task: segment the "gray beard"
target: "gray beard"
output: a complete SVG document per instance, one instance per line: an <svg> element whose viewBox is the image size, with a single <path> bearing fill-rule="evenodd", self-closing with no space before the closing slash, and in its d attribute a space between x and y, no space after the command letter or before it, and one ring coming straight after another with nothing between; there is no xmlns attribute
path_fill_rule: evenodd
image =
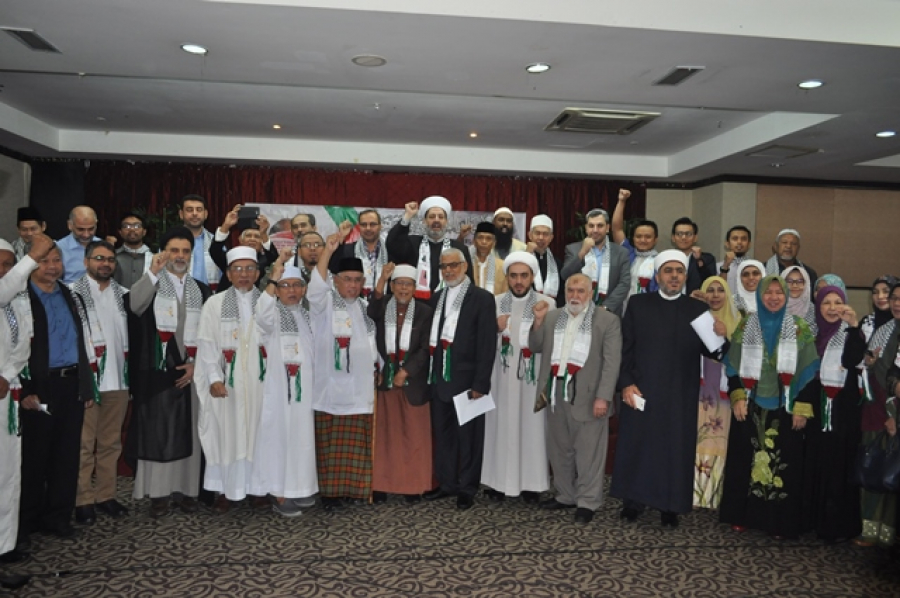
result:
<svg viewBox="0 0 900 598"><path fill-rule="evenodd" d="M446 229L435 229L429 228L425 231L429 239L434 242L442 241L444 238L446 233Z"/></svg>
<svg viewBox="0 0 900 598"><path fill-rule="evenodd" d="M566 303L566 310L573 316L577 316L586 309L586 304L581 304L576 306L570 303Z"/></svg>

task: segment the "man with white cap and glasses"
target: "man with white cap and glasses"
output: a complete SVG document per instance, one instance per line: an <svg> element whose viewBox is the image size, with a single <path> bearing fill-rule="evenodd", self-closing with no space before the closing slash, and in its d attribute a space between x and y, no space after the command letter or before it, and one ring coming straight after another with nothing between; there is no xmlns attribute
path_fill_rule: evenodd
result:
<svg viewBox="0 0 900 598"><path fill-rule="evenodd" d="M449 221L452 214L451 204L446 198L439 196L431 196L422 201L421 206L416 202L406 203L404 216L389 232L386 241L390 262L412 264L417 268L416 289L415 294L416 298L426 300L433 306L436 299L437 291L445 287L439 265L441 253L446 249L453 248L459 249L463 254L469 276L471 277L473 269L468 250L462 242L448 237ZM413 218L421 212L426 234L424 236L410 235L410 226Z"/></svg>
<svg viewBox="0 0 900 598"><path fill-rule="evenodd" d="M632 296L622 323L623 343L622 360L618 383L623 399L610 495L624 500L621 517L633 522L647 506L660 510L662 525L674 527L678 526L678 514L690 512L692 508L699 386L698 366L701 355L720 361L728 349L727 339L715 350L707 349L691 322L708 312L707 304L681 293L687 277L688 257L682 250L665 250L655 257L655 267L659 292ZM717 320L704 324L722 338L726 333L725 324Z"/></svg>
<svg viewBox="0 0 900 598"><path fill-rule="evenodd" d="M255 248L240 246L227 252L227 276L233 287L211 297L202 308L198 333L198 348L194 378L200 401L199 435L206 460L206 467L203 485L205 489L220 493L213 507L219 514L230 510L230 501L242 501L249 492L255 457L256 436L259 432L259 423L267 365L266 353L256 322L260 292L255 283L260 275ZM254 508L266 503L258 498L254 502Z"/></svg>
<svg viewBox="0 0 900 598"><path fill-rule="evenodd" d="M505 496L515 497L521 495L526 503L537 504L539 493L549 489L549 472L545 441L545 413L533 411L533 400L541 359L529 346L529 335L535 320L534 307L539 301L551 308L555 307L555 299L537 293L532 287L535 273L539 269L534 255L524 251L514 251L504 260L503 267L510 285L509 291L496 297L498 331L502 337L495 360L491 386L497 407L485 415L485 444L481 480L487 487L485 494L494 501L503 500Z"/></svg>
<svg viewBox="0 0 900 598"><path fill-rule="evenodd" d="M795 229L783 229L778 234L772 248L773 254L767 262L765 275L779 274L790 266L798 266L806 270L810 281L818 281L818 276L814 269L798 259L801 239L800 233ZM809 291L811 298L814 294L814 286L810 285Z"/></svg>
<svg viewBox="0 0 900 598"><path fill-rule="evenodd" d="M525 250L535 256L539 268L535 273L533 285L536 291L554 299L558 307L564 304L565 294L560 275L560 263L552 253L549 246L554 237L553 221L549 216L542 214L534 216L531 220L528 236L528 242Z"/></svg>
<svg viewBox="0 0 900 598"><path fill-rule="evenodd" d="M503 261L512 252L525 250L526 244L513 236L515 231L514 216L513 212L507 207L501 207L495 211L492 222L495 228L496 241L494 249L494 253Z"/></svg>

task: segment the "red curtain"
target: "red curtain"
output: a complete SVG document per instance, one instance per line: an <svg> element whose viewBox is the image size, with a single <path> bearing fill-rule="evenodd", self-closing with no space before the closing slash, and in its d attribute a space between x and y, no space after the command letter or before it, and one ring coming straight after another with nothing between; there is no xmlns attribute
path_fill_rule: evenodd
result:
<svg viewBox="0 0 900 598"><path fill-rule="evenodd" d="M625 218L639 217L645 213L646 189L641 185L613 181L533 177L317 170L290 167L240 166L205 164L100 161L92 160L86 168L84 180L86 201L98 212L102 231L116 231L121 213L139 207L156 214L188 193L200 194L208 200L210 213L207 229L221 221L234 204L247 202L387 207L401 208L409 201L419 201L430 195L446 196L455 208L462 210L493 211L502 206L526 213L528 220L540 212L553 218L555 233L553 252L562 258L565 243L573 241L565 233L577 225L576 212L582 213L599 206L611 212L615 207L618 189L624 186L632 191ZM518 231L520 237L525 237L525 231Z"/></svg>

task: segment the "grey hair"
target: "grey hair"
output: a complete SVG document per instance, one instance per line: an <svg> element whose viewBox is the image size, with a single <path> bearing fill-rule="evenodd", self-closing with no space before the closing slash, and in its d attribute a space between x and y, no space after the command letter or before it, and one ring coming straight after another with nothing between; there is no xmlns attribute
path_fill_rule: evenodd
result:
<svg viewBox="0 0 900 598"><path fill-rule="evenodd" d="M465 257L462 251L455 247L449 247L441 252L441 257L448 255L456 255L461 261L465 261Z"/></svg>
<svg viewBox="0 0 900 598"><path fill-rule="evenodd" d="M587 220L601 216L604 218L605 224L609 225L610 221L610 217L607 211L601 208L594 208L587 213L585 217L585 221L587 222Z"/></svg>
<svg viewBox="0 0 900 598"><path fill-rule="evenodd" d="M586 285L589 290L593 283L592 279L588 276L580 272L578 272L569 276L566 280L566 288L569 282L575 280L582 280Z"/></svg>

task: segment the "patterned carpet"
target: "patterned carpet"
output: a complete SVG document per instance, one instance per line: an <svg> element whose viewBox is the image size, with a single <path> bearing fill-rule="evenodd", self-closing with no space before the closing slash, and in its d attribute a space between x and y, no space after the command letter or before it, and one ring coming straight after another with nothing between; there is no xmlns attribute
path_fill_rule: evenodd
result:
<svg viewBox="0 0 900 598"><path fill-rule="evenodd" d="M119 497L134 512L119 521L103 516L73 540L33 535L32 558L5 571L34 575L31 584L14 593L0 590L0 595L92 598L97 597L215 596L228 597L323 596L336 597L619 597L693 596L698 597L900 597L900 558L897 550L860 549L848 543L828 547L810 537L796 542L777 542L757 533L734 534L708 511L683 516L679 529L661 528L658 513L646 513L633 525L618 520L619 501L608 500L587 527L572 523L572 511L545 512L515 499L493 504L480 495L473 510L459 512L453 499L407 506L398 496L379 506L355 505L331 514L317 506L296 519L285 519L270 511L254 511L246 504L223 516L204 510L191 516L177 512L156 521L147 516L148 500L135 505L129 500L131 481L120 479Z"/></svg>

